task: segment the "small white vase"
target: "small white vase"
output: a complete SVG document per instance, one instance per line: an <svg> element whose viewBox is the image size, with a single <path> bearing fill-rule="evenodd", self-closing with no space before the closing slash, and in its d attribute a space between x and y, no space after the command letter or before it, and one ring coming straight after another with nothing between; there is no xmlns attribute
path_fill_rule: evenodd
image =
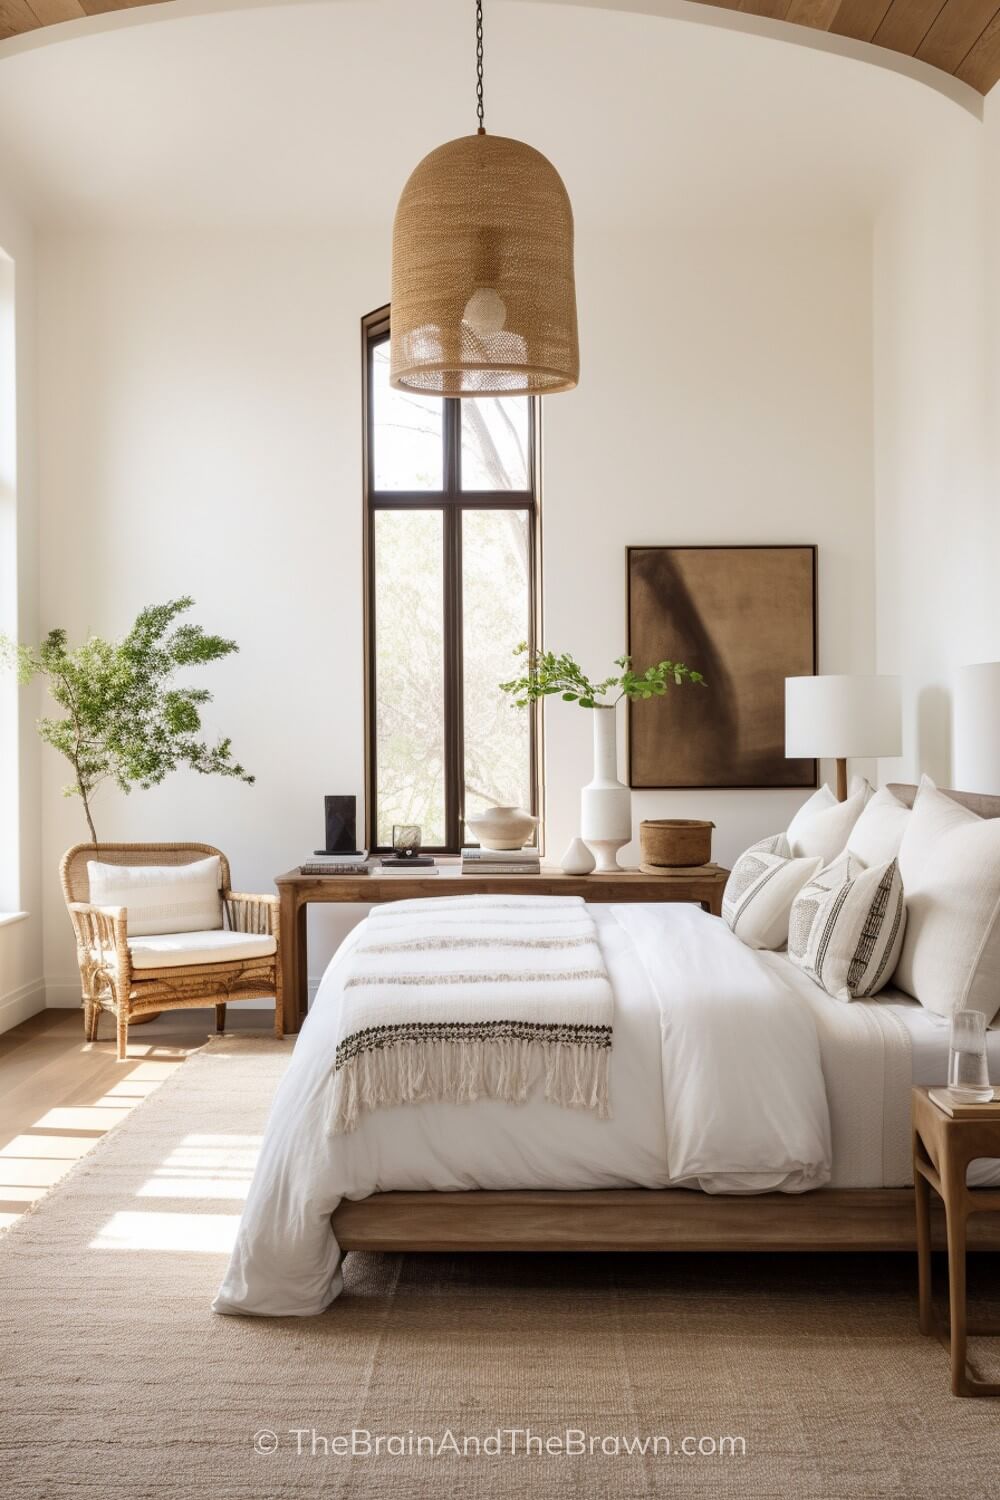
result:
<svg viewBox="0 0 1000 1500"><path fill-rule="evenodd" d="M580 837L575 837L568 846L561 861L561 869L566 875L582 876L590 874L594 870L596 861L592 852Z"/></svg>
<svg viewBox="0 0 1000 1500"><path fill-rule="evenodd" d="M521 850L539 822L538 818L513 806L498 806L487 809L479 815L467 819L467 825L483 848L493 850Z"/></svg>
<svg viewBox="0 0 1000 1500"><path fill-rule="evenodd" d="M594 777L581 791L581 835L596 857L596 873L606 873L620 868L617 859L617 851L632 840L631 793L617 778L617 730L615 709L609 707L592 709L594 724Z"/></svg>

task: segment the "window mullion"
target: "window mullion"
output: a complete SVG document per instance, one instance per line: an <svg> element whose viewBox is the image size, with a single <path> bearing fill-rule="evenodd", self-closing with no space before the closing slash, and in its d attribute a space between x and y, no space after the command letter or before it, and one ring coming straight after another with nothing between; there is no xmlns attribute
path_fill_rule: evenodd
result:
<svg viewBox="0 0 1000 1500"><path fill-rule="evenodd" d="M462 615L462 561L461 508L451 504L444 507L444 681L446 836L448 847L455 852L461 847L464 794L464 744L462 698L462 654L463 638Z"/></svg>

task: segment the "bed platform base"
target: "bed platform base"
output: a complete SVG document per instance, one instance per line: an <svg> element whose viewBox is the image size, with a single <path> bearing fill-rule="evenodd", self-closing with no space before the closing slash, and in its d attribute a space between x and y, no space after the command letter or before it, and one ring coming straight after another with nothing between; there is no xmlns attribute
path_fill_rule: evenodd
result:
<svg viewBox="0 0 1000 1500"><path fill-rule="evenodd" d="M334 1231L343 1251L414 1252L610 1251L737 1252L766 1251L911 1251L916 1249L914 1196L911 1188L857 1190L821 1190L801 1195L715 1196L687 1190L388 1192L341 1204L331 1218ZM1000 1250L1000 1211L975 1215L968 1223L969 1249ZM945 1248L943 1216L931 1225L935 1248Z"/></svg>

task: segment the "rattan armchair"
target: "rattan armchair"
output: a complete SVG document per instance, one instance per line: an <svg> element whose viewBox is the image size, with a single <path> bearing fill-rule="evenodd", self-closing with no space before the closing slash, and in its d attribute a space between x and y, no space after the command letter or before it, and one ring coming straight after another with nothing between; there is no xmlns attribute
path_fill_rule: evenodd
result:
<svg viewBox="0 0 1000 1500"><path fill-rule="evenodd" d="M217 1030L224 1030L227 1001L276 997L275 1030L280 1035L281 995L281 965L278 898L272 896L240 894L231 890L228 859L213 846L192 843L92 844L75 845L64 855L61 865L62 887L76 936L86 1039L96 1040L101 1011L108 1011L116 1017L118 1058L125 1059L130 1019L169 1009L215 1007ZM130 866L181 865L217 855L220 860L224 925L229 931L272 936L276 942L273 953L247 958L156 968L134 968L127 935L127 908L91 905L87 860Z"/></svg>

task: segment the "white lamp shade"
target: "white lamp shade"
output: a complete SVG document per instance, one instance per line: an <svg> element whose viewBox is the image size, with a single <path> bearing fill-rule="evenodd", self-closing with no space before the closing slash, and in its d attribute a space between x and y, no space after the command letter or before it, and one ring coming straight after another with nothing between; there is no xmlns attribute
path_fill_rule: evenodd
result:
<svg viewBox="0 0 1000 1500"><path fill-rule="evenodd" d="M901 754L901 722L899 677L884 675L816 675L785 678L785 751L788 758L836 758L893 756Z"/></svg>
<svg viewBox="0 0 1000 1500"><path fill-rule="evenodd" d="M996 795L1000 793L1000 661L962 666L956 670L954 682L953 711L953 783L959 790Z"/></svg>

